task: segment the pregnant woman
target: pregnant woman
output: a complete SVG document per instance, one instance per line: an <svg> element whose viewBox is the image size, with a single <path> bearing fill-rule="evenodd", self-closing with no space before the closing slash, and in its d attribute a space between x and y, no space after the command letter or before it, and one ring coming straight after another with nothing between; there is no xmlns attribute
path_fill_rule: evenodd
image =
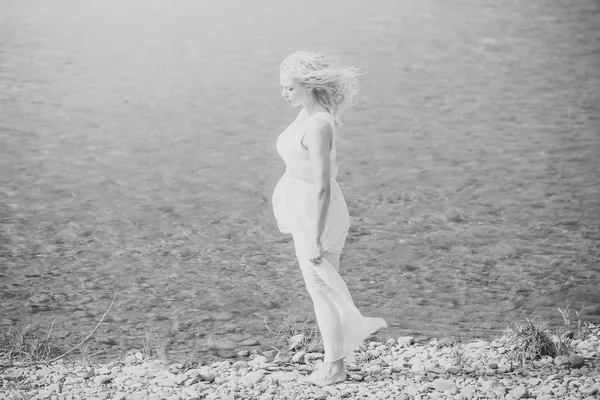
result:
<svg viewBox="0 0 600 400"><path fill-rule="evenodd" d="M336 179L338 169L336 163L336 136L343 112L358 93L357 68L337 68L329 58L321 54L299 51L286 58L280 66L280 82L283 88L282 97L293 107L301 107L298 117L278 136L276 147L286 166L286 170L275 188L272 199L274 213L280 232L292 234L296 252L305 283L312 300L324 347L324 361L309 377L310 382L322 386L337 383L346 379L344 356L351 355L370 334L387 325L383 319L364 317L354 304L345 282L339 274L340 255L349 229L349 216L346 203Z"/></svg>

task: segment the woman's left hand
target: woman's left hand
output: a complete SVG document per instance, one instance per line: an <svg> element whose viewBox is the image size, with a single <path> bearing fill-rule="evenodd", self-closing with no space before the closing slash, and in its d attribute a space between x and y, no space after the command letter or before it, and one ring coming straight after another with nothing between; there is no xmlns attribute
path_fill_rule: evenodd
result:
<svg viewBox="0 0 600 400"><path fill-rule="evenodd" d="M314 241L309 244L308 255L309 260L312 264L316 266L321 264L322 262L322 255L323 251L322 246L320 242L319 242Z"/></svg>

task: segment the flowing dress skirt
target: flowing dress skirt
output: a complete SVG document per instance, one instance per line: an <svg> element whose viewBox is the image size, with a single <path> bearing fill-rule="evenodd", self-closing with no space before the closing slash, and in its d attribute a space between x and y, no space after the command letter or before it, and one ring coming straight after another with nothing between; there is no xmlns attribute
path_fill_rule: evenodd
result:
<svg viewBox="0 0 600 400"><path fill-rule="evenodd" d="M364 317L354 304L348 289L336 266L323 257L321 265L315 266L309 261L307 253L309 241L314 238L309 237L314 219L313 213L315 197L313 183L296 178L287 173L282 176L276 187L272 198L274 214L281 232L292 234L297 256L307 289L312 299L316 317L323 340L325 355L324 362L332 362L351 355L368 336L379 329L388 326L382 318ZM326 218L325 226L321 239L324 253L341 254L349 228L349 216L347 206L340 188L336 180L332 177L330 202Z"/></svg>

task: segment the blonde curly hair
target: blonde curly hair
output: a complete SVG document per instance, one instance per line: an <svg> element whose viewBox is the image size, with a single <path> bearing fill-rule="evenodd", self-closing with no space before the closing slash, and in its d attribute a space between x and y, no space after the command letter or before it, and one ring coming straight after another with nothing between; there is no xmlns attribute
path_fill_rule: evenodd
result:
<svg viewBox="0 0 600 400"><path fill-rule="evenodd" d="M343 114L354 102L359 92L358 81L358 76L363 74L358 67L336 67L334 58L323 54L305 51L297 51L286 58L280 65L280 70L289 73L294 80L312 89L317 99L332 115L337 125L341 127Z"/></svg>

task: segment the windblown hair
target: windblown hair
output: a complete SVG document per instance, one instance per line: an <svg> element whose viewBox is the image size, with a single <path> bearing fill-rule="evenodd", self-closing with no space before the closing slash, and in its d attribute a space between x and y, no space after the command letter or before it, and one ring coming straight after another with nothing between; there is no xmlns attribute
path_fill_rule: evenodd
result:
<svg viewBox="0 0 600 400"><path fill-rule="evenodd" d="M331 113L334 118L336 125L341 126L343 114L353 103L359 93L358 76L362 74L359 68L351 67L340 67L335 65L335 59L324 54L305 51L297 51L289 56L281 63L280 70L285 71L296 81L312 89L319 102Z"/></svg>

